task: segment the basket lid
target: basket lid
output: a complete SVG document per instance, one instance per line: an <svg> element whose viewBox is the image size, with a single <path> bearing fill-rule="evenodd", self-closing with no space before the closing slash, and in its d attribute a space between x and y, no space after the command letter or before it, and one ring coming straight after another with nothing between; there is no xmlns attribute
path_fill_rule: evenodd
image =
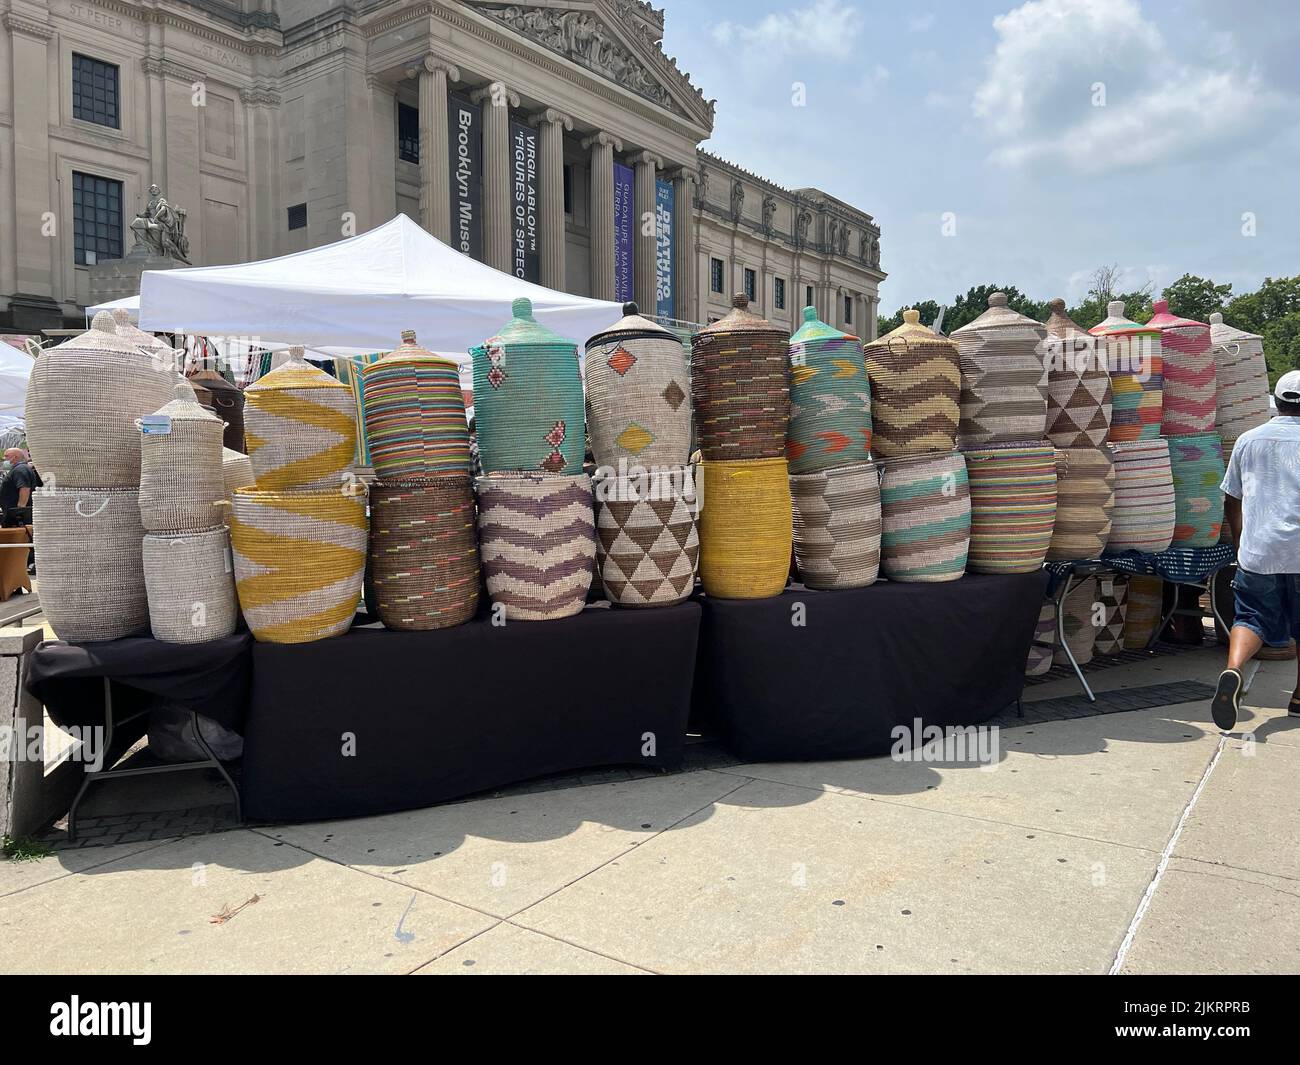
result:
<svg viewBox="0 0 1300 1065"><path fill-rule="evenodd" d="M1092 334L1082 328L1067 315L1064 299L1058 297L1052 300L1049 305L1050 311L1045 327L1049 336L1064 339L1079 337L1091 339Z"/></svg>
<svg viewBox="0 0 1300 1065"><path fill-rule="evenodd" d="M246 394L280 390L321 389L349 389L349 387L305 360L305 350L301 345L288 348L289 357L285 362L245 389Z"/></svg>
<svg viewBox="0 0 1300 1065"><path fill-rule="evenodd" d="M818 318L816 307L808 306L802 310L802 325L790 339L790 344L805 343L812 341L845 339L857 341L859 338L852 334L848 334L836 329Z"/></svg>
<svg viewBox="0 0 1300 1065"><path fill-rule="evenodd" d="M1229 325L1225 323L1221 312L1214 312L1209 317L1212 342L1216 344L1241 342L1246 341L1263 341L1261 336Z"/></svg>
<svg viewBox="0 0 1300 1065"><path fill-rule="evenodd" d="M185 379L178 377L173 392L173 398L154 413L168 417L173 421L206 421L224 425L223 420L198 403L193 389Z"/></svg>
<svg viewBox="0 0 1300 1065"><path fill-rule="evenodd" d="M512 319L494 336L484 343L491 346L527 346L564 347L576 351L576 343L563 337L537 322L533 314L532 301L525 296L512 300Z"/></svg>
<svg viewBox="0 0 1300 1065"><path fill-rule="evenodd" d="M887 346L892 340L899 339L909 342L941 343L955 348L955 344L948 338L936 333L929 327L920 322L920 311L914 308L908 308L903 311L903 323L892 331L872 342L869 346Z"/></svg>
<svg viewBox="0 0 1300 1065"><path fill-rule="evenodd" d="M1001 292L994 292L989 296L987 310L976 319L953 331L953 337L969 332L978 332L990 329L1029 327L1039 331L1043 329L1042 324L1010 308L1006 294Z"/></svg>
<svg viewBox="0 0 1300 1065"><path fill-rule="evenodd" d="M205 388L210 392L227 392L238 393L242 391L215 370L205 368L197 371L189 376L191 382Z"/></svg>
<svg viewBox="0 0 1300 1065"><path fill-rule="evenodd" d="M1158 329L1178 328L1191 328L1208 331L1209 324L1177 316L1169 312L1167 300L1161 299L1153 302L1153 314L1147 325Z"/></svg>
<svg viewBox="0 0 1300 1065"><path fill-rule="evenodd" d="M394 349L375 362L362 367L361 373L364 377L366 371L383 364L404 361L431 362L457 369L454 361L425 348L418 343L415 329L406 329L401 331L401 343Z"/></svg>
<svg viewBox="0 0 1300 1065"><path fill-rule="evenodd" d="M1108 304L1108 317L1088 331L1095 336L1110 333L1128 333L1137 332L1151 334L1159 334L1159 329L1152 326L1140 324L1124 316L1125 304L1123 300L1115 300Z"/></svg>
<svg viewBox="0 0 1300 1065"><path fill-rule="evenodd" d="M102 311L95 314L89 330L56 346L50 350L66 349L70 351L100 352L137 355L141 354L140 345L128 337L119 334L111 312Z"/></svg>
<svg viewBox="0 0 1300 1065"><path fill-rule="evenodd" d="M784 336L786 331L777 327L748 309L749 301L745 294L741 293L732 296L732 310L718 321L704 327L695 334L696 337L741 332L761 332L776 333Z"/></svg>
<svg viewBox="0 0 1300 1065"><path fill-rule="evenodd" d="M652 320L641 315L636 302L623 303L623 317L608 328L599 332L588 339L587 347L610 341L618 341L636 338L647 338L662 339L666 337L674 341L678 339L673 333Z"/></svg>
<svg viewBox="0 0 1300 1065"><path fill-rule="evenodd" d="M130 319L130 315L125 309L117 308L111 312L119 336L123 336L136 342L139 347L158 352L166 352L170 353L176 351L170 345L155 335L139 329Z"/></svg>

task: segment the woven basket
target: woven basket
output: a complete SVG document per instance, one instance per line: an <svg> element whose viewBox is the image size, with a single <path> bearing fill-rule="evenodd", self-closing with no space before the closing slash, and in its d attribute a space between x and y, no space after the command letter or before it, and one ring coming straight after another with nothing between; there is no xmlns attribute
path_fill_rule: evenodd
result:
<svg viewBox="0 0 1300 1065"><path fill-rule="evenodd" d="M1163 398L1161 432L1166 438L1214 432L1217 407L1217 389L1215 358L1211 345L1209 324L1178 317L1169 313L1167 300L1155 300L1148 327L1160 328L1163 360Z"/></svg>
<svg viewBox="0 0 1300 1065"><path fill-rule="evenodd" d="M245 426L245 393L214 370L204 369L198 371L188 378L195 389L204 388L209 398L203 402L210 404L217 415L225 424L223 443L225 447L241 452L246 451Z"/></svg>
<svg viewBox="0 0 1300 1065"><path fill-rule="evenodd" d="M872 430L870 387L864 360L862 343L857 337L840 332L817 319L815 307L804 308L802 325L789 342L790 383L790 416L786 453L791 474L795 476L866 462L870 459Z"/></svg>
<svg viewBox="0 0 1300 1065"><path fill-rule="evenodd" d="M903 456L881 461L882 548L881 565L886 578L897 581L941 582L959 579L965 572L970 543L971 521L970 492L966 462L959 452Z"/></svg>
<svg viewBox="0 0 1300 1065"><path fill-rule="evenodd" d="M904 309L904 325L866 346L864 359L868 372L872 402L872 451L878 458L937 451L951 452L955 447L960 417L961 374L957 344L920 324L918 310Z"/></svg>
<svg viewBox="0 0 1300 1065"><path fill-rule="evenodd" d="M428 477L443 474L470 474L469 436L464 397L456 363L417 346L414 330L403 331L401 346L383 358L362 368L364 425L371 464L378 478L385 481Z"/></svg>
<svg viewBox="0 0 1300 1065"><path fill-rule="evenodd" d="M1040 610L1028 656L1025 674L1032 677L1044 675L1052 669L1054 649L1056 641L1056 616L1055 603L1051 600L1046 600Z"/></svg>
<svg viewBox="0 0 1300 1065"><path fill-rule="evenodd" d="M790 479L794 522L794 550L801 581L809 588L828 589L865 587L875 582L879 573L881 533L880 475L874 464L868 462L802 475L792 475Z"/></svg>
<svg viewBox="0 0 1300 1065"><path fill-rule="evenodd" d="M144 529L149 532L175 532L209 530L224 523L223 503L228 498L223 471L222 442L224 423L185 394L193 396L193 390L179 378L175 398L141 423L142 433L139 439L141 457L140 512Z"/></svg>
<svg viewBox="0 0 1300 1065"><path fill-rule="evenodd" d="M746 295L733 296L733 310L720 320L702 329L692 337L692 396L701 450L706 461L713 462L784 458L789 418L788 343L786 333L749 311Z"/></svg>
<svg viewBox="0 0 1300 1065"><path fill-rule="evenodd" d="M533 317L531 301L522 297L512 302L513 318L497 335L472 350L474 377L474 399L478 454L484 472L532 471L576 475L582 472L585 449L585 410L576 345L538 324Z"/></svg>
<svg viewBox="0 0 1300 1065"><path fill-rule="evenodd" d="M1112 416L1112 385L1105 358L1105 342L1081 329L1066 314L1063 299L1052 300L1050 315L1046 324L1045 363L1048 373L1047 412L1047 439L1058 448L1102 447L1108 438Z"/></svg>
<svg viewBox="0 0 1300 1065"><path fill-rule="evenodd" d="M140 352L134 342L117 334L111 314L104 312L96 313L90 330L40 354L31 368L26 401L26 428L29 451L46 484L136 487L140 481L140 443L136 420L157 410L171 399L177 375L166 365Z"/></svg>
<svg viewBox="0 0 1300 1065"><path fill-rule="evenodd" d="M170 535L148 534L143 538L143 563L151 628L154 638L164 642L191 644L217 640L233 634L239 618L228 529L224 525L210 530Z"/></svg>
<svg viewBox="0 0 1300 1065"><path fill-rule="evenodd" d="M1046 334L1042 325L1008 307L1004 293L991 294L987 311L974 321L952 332L960 350L962 383L959 443L963 446L1042 439L1046 430L1047 406L1047 376L1044 363L1043 342Z"/></svg>
<svg viewBox="0 0 1300 1065"><path fill-rule="evenodd" d="M681 466L660 469L643 477L608 474L595 479L597 550L597 570L605 597L612 603L632 607L652 607L680 602L692 595L699 558L699 540L696 524L697 497L693 467Z"/></svg>
<svg viewBox="0 0 1300 1065"><path fill-rule="evenodd" d="M150 624L141 550L143 533L136 488L45 488L33 493L33 522L41 609L58 639L72 641L93 641L114 639L145 632Z"/></svg>
<svg viewBox="0 0 1300 1065"><path fill-rule="evenodd" d="M1102 341L1104 358L1110 373L1112 388L1112 417L1108 441L1115 443L1159 438L1163 400L1163 361L1160 330L1154 327L1143 326L1123 316L1125 303L1121 300L1108 303L1108 317L1088 332Z"/></svg>
<svg viewBox="0 0 1300 1065"><path fill-rule="evenodd" d="M699 516L700 561L699 570L704 593L718 598L751 599L779 596L789 579L792 553L792 506L786 459L782 458L731 462L704 461L701 466L704 493Z"/></svg>
<svg viewBox="0 0 1300 1065"><path fill-rule="evenodd" d="M595 525L591 480L586 474L570 475L529 472L516 474L494 473L477 479L480 549L487 590L494 605L502 606L507 620L551 620L581 613L591 584L596 554Z"/></svg>
<svg viewBox="0 0 1300 1065"><path fill-rule="evenodd" d="M1094 624L1099 591L1097 578L1089 577L1081 582L1065 599L1061 608L1064 639L1079 666L1090 663L1093 657L1098 628ZM1057 645L1052 661L1057 665L1069 665L1069 660L1063 648Z"/></svg>
<svg viewBox="0 0 1300 1065"><path fill-rule="evenodd" d="M1098 602L1105 608L1105 621L1097 631L1094 643L1094 654L1105 656L1117 655L1123 651L1123 633L1127 608L1127 596L1128 578L1124 575L1098 577Z"/></svg>
<svg viewBox="0 0 1300 1065"><path fill-rule="evenodd" d="M1268 396L1270 392L1267 367L1261 337L1224 324L1222 314L1217 312L1210 316L1211 341L1216 364L1217 394L1215 430L1219 433L1226 447L1247 431L1270 420Z"/></svg>
<svg viewBox="0 0 1300 1065"><path fill-rule="evenodd" d="M237 488L255 485L255 476L251 462L247 455L223 446L222 453L222 468L225 493L224 497L228 502Z"/></svg>
<svg viewBox="0 0 1300 1065"><path fill-rule="evenodd" d="M968 473L971 515L969 552L966 567L970 572L995 574L1032 572L1041 568L1051 542L1057 513L1057 475L1055 451L1044 442L1024 442L965 450L964 455Z"/></svg>
<svg viewBox="0 0 1300 1065"><path fill-rule="evenodd" d="M241 610L256 640L273 643L305 643L347 632L360 601L366 560L367 528L364 495L330 491L274 491L240 488L232 500L231 535L237 591Z"/></svg>
<svg viewBox="0 0 1300 1065"><path fill-rule="evenodd" d="M598 466L617 469L620 462L645 467L680 467L689 460L691 439L690 375L683 343L672 333L640 314L635 303L624 304L624 318L587 341L585 356L589 429L592 453Z"/></svg>
<svg viewBox="0 0 1300 1065"><path fill-rule="evenodd" d="M375 609L385 627L397 630L431 630L455 626L474 618L479 604L480 572L475 526L475 505L469 474L456 474L416 481L375 483L370 490L370 571Z"/></svg>
<svg viewBox="0 0 1300 1065"><path fill-rule="evenodd" d="M1062 450L1063 464L1058 478L1056 523L1047 555L1049 561L1072 561L1098 558L1106 547L1112 532L1112 522L1116 490L1116 477L1112 453L1106 448L1075 448Z"/></svg>
<svg viewBox="0 0 1300 1065"><path fill-rule="evenodd" d="M1175 518L1175 497L1168 442L1162 439L1116 443L1112 446L1115 470L1115 497L1111 531L1106 551L1114 553L1130 550L1157 553L1168 549L1173 539Z"/></svg>
<svg viewBox="0 0 1300 1065"><path fill-rule="evenodd" d="M118 336L132 342L138 350L151 354L157 363L164 363L179 374L183 367L185 352L174 349L162 339L151 333L139 329L131 320L129 313L125 309L117 308L110 312Z"/></svg>
<svg viewBox="0 0 1300 1065"><path fill-rule="evenodd" d="M1134 575L1129 577L1126 598L1126 610L1122 641L1124 650L1142 650L1146 647L1160 622L1163 605L1163 580L1154 576Z"/></svg>
<svg viewBox="0 0 1300 1065"><path fill-rule="evenodd" d="M1211 547L1219 541L1224 509L1223 493L1220 488L1225 472L1222 444L1216 433L1204 433L1185 436L1168 437L1175 502L1175 522L1172 548Z"/></svg>

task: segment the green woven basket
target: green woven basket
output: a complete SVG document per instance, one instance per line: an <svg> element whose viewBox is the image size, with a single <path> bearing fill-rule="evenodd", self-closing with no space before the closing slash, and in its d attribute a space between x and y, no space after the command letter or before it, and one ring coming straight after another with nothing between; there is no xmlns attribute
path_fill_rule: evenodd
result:
<svg viewBox="0 0 1300 1065"><path fill-rule="evenodd" d="M859 464L869 460L872 430L870 388L860 339L835 329L818 319L814 306L803 309L803 326L791 337L789 348L790 380L790 414L786 451L792 477L841 466Z"/></svg>

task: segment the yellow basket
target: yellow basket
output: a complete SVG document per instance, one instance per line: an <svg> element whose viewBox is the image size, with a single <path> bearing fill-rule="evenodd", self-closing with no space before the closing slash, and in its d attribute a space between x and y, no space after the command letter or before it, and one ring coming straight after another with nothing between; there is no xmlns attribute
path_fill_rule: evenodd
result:
<svg viewBox="0 0 1300 1065"><path fill-rule="evenodd" d="M705 462L701 464L703 490L699 520L700 557L699 571L705 594L722 598L751 599L779 596L788 582L792 558L793 520L787 461L783 458Z"/></svg>

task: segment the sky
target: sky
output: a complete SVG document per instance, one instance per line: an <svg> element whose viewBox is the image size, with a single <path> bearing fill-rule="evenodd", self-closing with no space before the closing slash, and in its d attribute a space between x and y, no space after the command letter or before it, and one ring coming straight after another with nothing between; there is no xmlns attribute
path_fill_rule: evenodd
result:
<svg viewBox="0 0 1300 1065"><path fill-rule="evenodd" d="M664 49L716 105L714 136L701 147L789 188L814 186L871 214L882 230L881 310L886 313L927 298L944 303L978 283L1013 285L1035 299L1081 300L1097 267L1118 265L1127 290L1153 280L1157 290L1187 272L1233 285L1234 294L1252 290L1265 278L1300 274L1300 3L1291 0L978 0L655 0L666 9Z"/></svg>

